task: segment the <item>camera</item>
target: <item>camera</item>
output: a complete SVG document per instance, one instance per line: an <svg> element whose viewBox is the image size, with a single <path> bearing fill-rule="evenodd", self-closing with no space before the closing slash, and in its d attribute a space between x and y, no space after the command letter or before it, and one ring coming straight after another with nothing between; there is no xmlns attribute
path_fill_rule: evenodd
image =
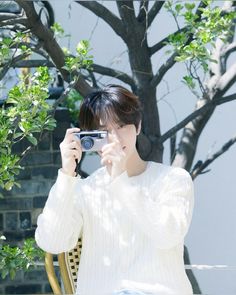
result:
<svg viewBox="0 0 236 295"><path fill-rule="evenodd" d="M80 139L82 150L83 151L100 151L104 145L108 143L108 136L107 131L91 130L93 131L82 131L78 133L75 133L75 137L76 136Z"/></svg>

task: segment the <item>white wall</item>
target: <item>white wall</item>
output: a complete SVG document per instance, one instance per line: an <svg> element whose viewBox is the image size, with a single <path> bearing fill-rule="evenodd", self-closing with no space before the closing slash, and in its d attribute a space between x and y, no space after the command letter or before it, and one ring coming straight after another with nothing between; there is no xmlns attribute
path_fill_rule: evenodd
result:
<svg viewBox="0 0 236 295"><path fill-rule="evenodd" d="M192 264L227 265L232 267L228 270L220 268L216 270L198 270L194 271L203 293L212 294L236 294L236 284L235 280L236 272L236 232L235 228L236 220L236 179L235 175L236 153L236 144L229 151L219 158L209 167L212 171L197 178L195 182L195 208L191 228L185 240L189 250ZM111 64L118 69L128 72L127 53L122 53L126 49L118 36L114 35L111 29L101 20L73 1L51 1L54 7L56 19L71 35L70 43L66 39L61 41L66 46L70 45L72 53L79 40L89 38L93 49L94 62L104 65L111 66ZM202 134L199 143L195 161L206 158L207 154L216 151L235 134L236 126L236 100L218 108ZM184 76L183 66L177 64L174 69L165 76L164 80L168 81L170 89L174 91L165 98L175 110L178 123L193 109L196 100L181 82L181 72ZM151 39L150 44L154 44L157 38L159 40L174 28L172 18L162 12L157 21L153 25L149 33ZM163 101L159 103L162 132L166 131L176 123L174 115L169 105ZM154 69L158 67L164 59L164 54L153 57ZM166 83L162 84L157 90L159 99L166 91ZM116 10L114 1L102 1L103 4ZM168 144L167 142L164 157L164 163L169 163L168 156ZM110 78L103 78L104 84L115 80ZM99 160L95 159L95 166L99 166ZM89 166L88 171L92 171L95 167Z"/></svg>

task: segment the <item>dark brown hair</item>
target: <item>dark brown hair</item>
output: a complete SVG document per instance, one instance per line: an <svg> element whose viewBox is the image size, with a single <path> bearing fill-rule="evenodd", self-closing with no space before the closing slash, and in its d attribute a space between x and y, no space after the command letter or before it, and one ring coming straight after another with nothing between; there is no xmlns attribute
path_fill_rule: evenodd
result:
<svg viewBox="0 0 236 295"><path fill-rule="evenodd" d="M131 92L125 88L119 85L109 84L105 88L94 91L85 97L81 104L79 118L79 125L82 130L88 130L99 129L101 121L105 125L110 122L117 124L134 124L137 130L141 119L141 106L139 98Z"/></svg>

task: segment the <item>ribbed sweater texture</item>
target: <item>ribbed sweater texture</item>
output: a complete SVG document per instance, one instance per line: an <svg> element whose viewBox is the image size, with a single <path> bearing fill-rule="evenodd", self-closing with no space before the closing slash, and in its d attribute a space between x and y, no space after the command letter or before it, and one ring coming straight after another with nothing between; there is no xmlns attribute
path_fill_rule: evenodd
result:
<svg viewBox="0 0 236 295"><path fill-rule="evenodd" d="M83 245L79 268L76 294L83 295L111 295L116 291L124 289L137 290L157 295L189 295L193 294L191 285L186 275L183 258L184 238L188 230L191 221L194 201L193 182L188 172L183 169L149 161L146 170L138 176L129 177L126 172L112 180L104 166L85 179L69 176L59 170L56 182L51 189L44 210L39 216L35 235L37 243L43 250L55 254L68 251L76 245L79 236L83 234Z"/></svg>

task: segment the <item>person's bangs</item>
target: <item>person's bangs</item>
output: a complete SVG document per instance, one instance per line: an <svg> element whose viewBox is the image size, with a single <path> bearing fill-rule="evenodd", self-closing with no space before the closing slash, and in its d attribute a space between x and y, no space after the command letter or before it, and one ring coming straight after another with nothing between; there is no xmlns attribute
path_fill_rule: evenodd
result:
<svg viewBox="0 0 236 295"><path fill-rule="evenodd" d="M80 127L84 130L97 130L102 128L106 128L106 126L110 123L115 124L119 124L120 120L118 114L117 114L115 105L110 100L104 99L96 99L96 97L93 97L93 99L88 99L88 101L83 104L82 104L80 112ZM104 105L104 101L105 103L106 101L105 106Z"/></svg>
<svg viewBox="0 0 236 295"><path fill-rule="evenodd" d="M79 117L79 125L81 129L86 130L105 129L109 125L134 124L137 129L141 119L141 107L140 102L137 96L132 93L124 88L120 86L114 85L109 85L103 89L95 91L86 96L84 100L81 105Z"/></svg>
<svg viewBox="0 0 236 295"><path fill-rule="evenodd" d="M96 121L97 125L96 127L97 129L102 128L107 128L105 127L109 125L107 124L113 124L115 125L120 123L120 120L116 112L114 105L108 103L106 107L100 105L97 109L95 113L95 116L94 121Z"/></svg>

